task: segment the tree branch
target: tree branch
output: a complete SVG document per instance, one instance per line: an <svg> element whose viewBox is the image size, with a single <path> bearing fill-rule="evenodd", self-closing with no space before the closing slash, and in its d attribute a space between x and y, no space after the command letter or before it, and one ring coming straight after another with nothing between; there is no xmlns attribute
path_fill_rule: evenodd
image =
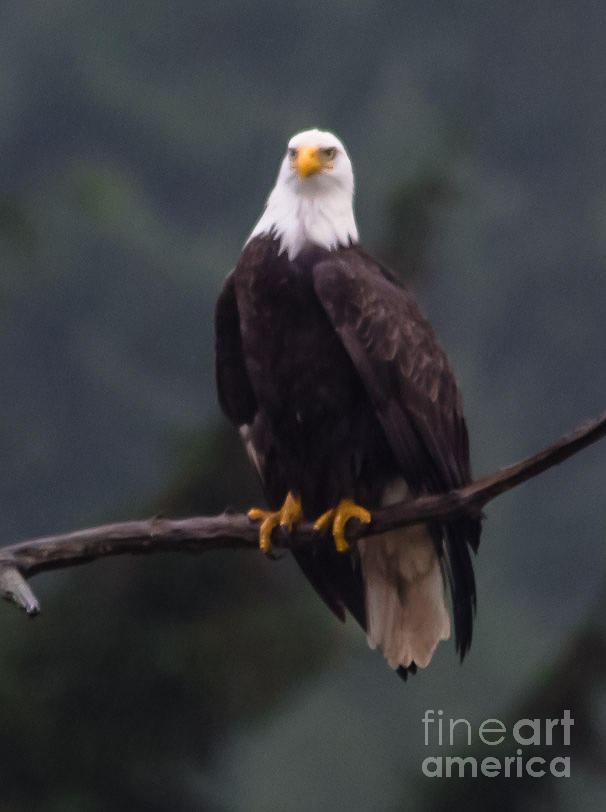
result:
<svg viewBox="0 0 606 812"><path fill-rule="evenodd" d="M158 552L186 552L199 553L214 549L258 548L258 527L244 515L222 514L214 517L198 517L176 520L157 518L117 523L25 541L0 548L0 594L32 615L39 613L39 604L25 579L42 571L58 569L89 562L98 558L123 554L140 554ZM481 515L483 507L494 498L561 462L606 435L606 412L598 419L587 423L534 456L500 471L480 478L465 487L442 494L422 497L374 511L371 525L355 524L348 534L350 540L392 529L429 520L446 520L462 513ZM290 539L275 533L273 542L276 547L290 547L307 544L318 538L311 523L305 522L297 527Z"/></svg>

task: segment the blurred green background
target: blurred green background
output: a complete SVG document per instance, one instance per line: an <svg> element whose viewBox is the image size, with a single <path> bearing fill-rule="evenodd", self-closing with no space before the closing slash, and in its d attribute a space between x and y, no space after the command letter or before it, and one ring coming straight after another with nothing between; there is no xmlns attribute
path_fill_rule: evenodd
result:
<svg viewBox="0 0 606 812"><path fill-rule="evenodd" d="M415 288L452 361L463 391L477 475L529 455L605 408L606 122L606 6L597 2L334 2L91 2L5 0L0 6L0 451L0 524L2 543L111 520L240 509L259 499L259 487L230 426L219 416L214 387L212 314L216 296L271 188L288 136L312 125L334 130L347 144L356 170L358 220L364 244L397 266ZM0 809L5 810L273 810L596 809L606 804L606 643L603 618L606 610L606 460L602 443L489 505L477 568L479 612L474 645L461 667L450 643L442 645L429 669L402 684L351 621L342 627L326 610L287 555L273 563L246 552L116 559L34 579L44 612L33 623L7 605L0 614ZM573 715L570 779L428 779L420 772L423 757L451 752L424 747L421 719L426 707L471 720Z"/></svg>

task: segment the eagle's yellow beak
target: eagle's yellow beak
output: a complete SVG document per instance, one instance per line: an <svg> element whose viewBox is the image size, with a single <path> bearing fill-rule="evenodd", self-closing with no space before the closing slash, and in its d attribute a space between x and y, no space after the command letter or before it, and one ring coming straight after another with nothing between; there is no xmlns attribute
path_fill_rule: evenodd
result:
<svg viewBox="0 0 606 812"><path fill-rule="evenodd" d="M313 146L303 146L298 151L296 162L296 169L300 178L305 178L317 173L324 167L320 157L318 148Z"/></svg>

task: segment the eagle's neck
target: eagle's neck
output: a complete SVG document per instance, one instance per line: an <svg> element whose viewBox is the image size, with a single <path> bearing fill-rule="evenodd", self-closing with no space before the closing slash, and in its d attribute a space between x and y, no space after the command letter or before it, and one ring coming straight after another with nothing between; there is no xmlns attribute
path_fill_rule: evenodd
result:
<svg viewBox="0 0 606 812"><path fill-rule="evenodd" d="M313 178L319 183L307 183L305 188L301 188L296 178L285 182L279 177L278 182L270 195L263 213L247 241L263 234L273 234L280 243L280 253L286 252L292 261L306 246L315 245L331 250L358 242L358 234L353 209L353 187L326 183L326 178Z"/></svg>

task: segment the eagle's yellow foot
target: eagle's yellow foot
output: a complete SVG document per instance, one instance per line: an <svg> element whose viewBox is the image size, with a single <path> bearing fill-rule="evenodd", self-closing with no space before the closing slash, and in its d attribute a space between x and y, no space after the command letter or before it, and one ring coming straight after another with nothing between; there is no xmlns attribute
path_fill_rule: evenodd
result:
<svg viewBox="0 0 606 812"><path fill-rule="evenodd" d="M344 552L348 550L349 545L345 537L345 528L347 523L350 518L356 518L361 522L366 524L371 522L371 513L348 498L340 501L336 508L328 510L318 518L314 524L314 529L318 532L325 534L331 529L335 544L335 547L338 552Z"/></svg>
<svg viewBox="0 0 606 812"><path fill-rule="evenodd" d="M301 503L299 498L289 491L282 507L279 511L268 511L257 508L253 508L248 511L248 517L252 520L261 522L259 530L259 546L262 552L266 553L271 550L271 538L273 530L279 525L290 533L294 525L302 519L303 515Z"/></svg>

